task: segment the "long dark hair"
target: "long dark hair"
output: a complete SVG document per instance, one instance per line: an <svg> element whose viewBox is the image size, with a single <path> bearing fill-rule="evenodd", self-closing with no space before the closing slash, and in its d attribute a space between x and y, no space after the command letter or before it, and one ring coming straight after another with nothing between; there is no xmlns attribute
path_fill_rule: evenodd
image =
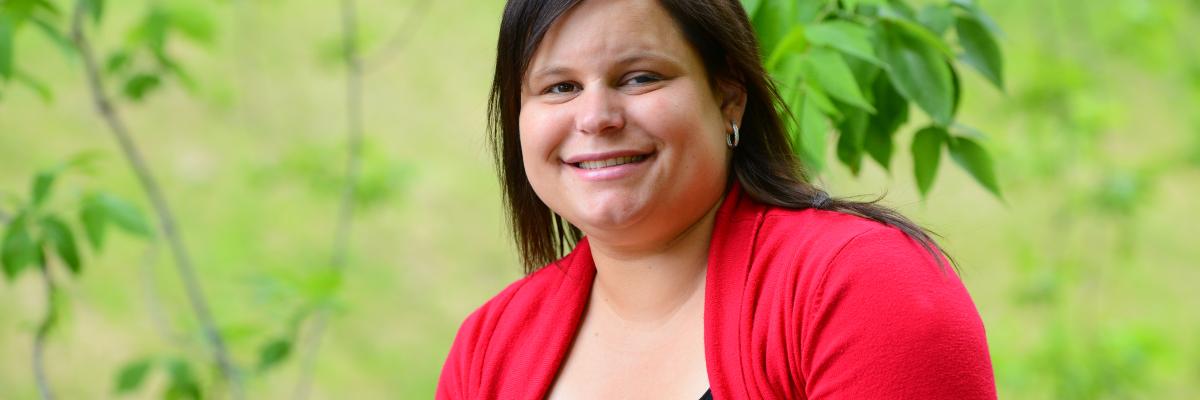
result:
<svg viewBox="0 0 1200 400"><path fill-rule="evenodd" d="M666 10L683 33L688 43L698 52L711 79L740 83L746 92L747 100L741 128L741 141L732 157L731 176L739 182L747 195L761 203L793 209L813 208L853 214L898 228L915 240L943 264L937 244L926 230L895 211L877 204L878 200L863 202L832 198L824 191L809 183L806 174L791 148L783 118L790 115L763 67L757 42L752 26L739 0L659 0L659 4ZM509 0L504 10L498 39L495 72L488 106L490 142L505 195L504 202L511 228L527 275L560 258L582 238L581 231L555 213L536 195L525 174L518 133L523 79L533 54L553 22L582 0Z"/></svg>

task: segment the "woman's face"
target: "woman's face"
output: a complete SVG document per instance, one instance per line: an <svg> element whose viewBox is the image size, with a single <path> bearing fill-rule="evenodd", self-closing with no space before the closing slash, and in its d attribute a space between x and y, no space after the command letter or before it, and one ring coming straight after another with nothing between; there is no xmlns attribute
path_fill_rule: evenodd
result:
<svg viewBox="0 0 1200 400"><path fill-rule="evenodd" d="M653 0L584 1L557 20L534 53L524 81L519 125L524 167L532 187L543 202L594 239L634 245L648 241L672 239L712 210L723 194L730 154L725 142L732 121L739 122L745 97L738 88L714 90L697 53L690 47L667 12Z"/></svg>

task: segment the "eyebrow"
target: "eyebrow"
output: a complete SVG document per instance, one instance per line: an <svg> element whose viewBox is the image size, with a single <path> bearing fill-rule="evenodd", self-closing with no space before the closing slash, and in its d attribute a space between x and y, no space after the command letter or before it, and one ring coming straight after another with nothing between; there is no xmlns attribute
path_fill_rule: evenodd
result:
<svg viewBox="0 0 1200 400"><path fill-rule="evenodd" d="M662 60L677 66L682 64L678 60L664 53L653 51L639 51L624 56L617 61L614 65L619 66L624 66L648 59ZM530 79L541 76L552 75L565 74L573 70L569 67L553 64L534 71L529 75Z"/></svg>

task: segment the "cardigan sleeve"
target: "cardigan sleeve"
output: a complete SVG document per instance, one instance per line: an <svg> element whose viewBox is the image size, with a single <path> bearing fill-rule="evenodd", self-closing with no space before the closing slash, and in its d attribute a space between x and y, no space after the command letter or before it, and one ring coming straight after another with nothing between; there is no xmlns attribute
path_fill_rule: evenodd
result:
<svg viewBox="0 0 1200 400"><path fill-rule="evenodd" d="M831 260L815 284L801 328L802 367L805 372L805 389L809 399L991 399L996 398L994 378L982 321L964 286L948 262L942 266L921 246L898 229L883 226L873 228L849 240Z"/></svg>
<svg viewBox="0 0 1200 400"><path fill-rule="evenodd" d="M474 349L481 336L481 321L484 310L480 309L472 313L461 325L442 369L435 395L437 400L464 399L469 398L470 394L469 386L470 378L473 374L471 370Z"/></svg>

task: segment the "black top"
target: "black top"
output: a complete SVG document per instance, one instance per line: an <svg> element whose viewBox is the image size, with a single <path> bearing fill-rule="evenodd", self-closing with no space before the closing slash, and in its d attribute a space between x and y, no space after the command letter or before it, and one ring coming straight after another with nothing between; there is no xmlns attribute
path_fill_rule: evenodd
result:
<svg viewBox="0 0 1200 400"><path fill-rule="evenodd" d="M700 399L701 400L713 400L711 389L705 392Z"/></svg>

